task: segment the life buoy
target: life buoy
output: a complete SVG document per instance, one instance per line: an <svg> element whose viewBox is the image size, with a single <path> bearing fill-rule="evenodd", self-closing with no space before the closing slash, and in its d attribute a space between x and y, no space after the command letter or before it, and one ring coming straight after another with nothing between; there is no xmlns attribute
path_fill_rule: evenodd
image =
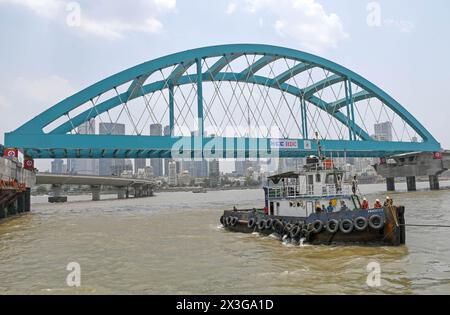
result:
<svg viewBox="0 0 450 315"><path fill-rule="evenodd" d="M272 229L274 221L273 219L269 219L266 221L266 225L265 228L269 230Z"/></svg>
<svg viewBox="0 0 450 315"><path fill-rule="evenodd" d="M239 220L237 217L233 217L231 221L231 224L233 227L236 226Z"/></svg>
<svg viewBox="0 0 450 315"><path fill-rule="evenodd" d="M262 220L258 222L258 229L262 231L263 230L264 230L266 226L266 221L264 220Z"/></svg>
<svg viewBox="0 0 450 315"><path fill-rule="evenodd" d="M343 234L348 234L352 232L354 227L353 221L349 219L345 219L341 221L339 227L341 232L345 233Z"/></svg>
<svg viewBox="0 0 450 315"><path fill-rule="evenodd" d="M354 227L357 231L361 232L366 230L368 226L369 223L367 218L363 217L359 217L354 220Z"/></svg>
<svg viewBox="0 0 450 315"><path fill-rule="evenodd" d="M312 223L312 232L315 234L317 234L321 232L323 228L324 225L322 221L321 220L317 220Z"/></svg>
<svg viewBox="0 0 450 315"><path fill-rule="evenodd" d="M293 227L290 233L291 238L293 239L297 238L300 234L302 230L300 226L298 225L297 225Z"/></svg>
<svg viewBox="0 0 450 315"><path fill-rule="evenodd" d="M333 234L338 232L339 230L339 221L335 219L332 219L327 222L326 228L328 232Z"/></svg>
<svg viewBox="0 0 450 315"><path fill-rule="evenodd" d="M384 222L381 216L379 215L372 215L369 219L368 223L371 228L377 230L381 230L384 226Z"/></svg>
<svg viewBox="0 0 450 315"><path fill-rule="evenodd" d="M253 229L255 227L256 223L256 219L254 218L250 218L247 225L249 229Z"/></svg>

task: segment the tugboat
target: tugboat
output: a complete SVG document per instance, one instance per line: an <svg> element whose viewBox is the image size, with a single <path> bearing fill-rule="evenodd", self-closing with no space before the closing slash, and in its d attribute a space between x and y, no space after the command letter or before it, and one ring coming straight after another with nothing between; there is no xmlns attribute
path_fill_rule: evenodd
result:
<svg viewBox="0 0 450 315"><path fill-rule="evenodd" d="M341 168L336 167L333 160L325 158L321 153L320 141L318 156L311 156L306 159L306 164L301 172L291 172L275 175L268 178L268 185L264 187L265 201L264 209L239 210L235 208L224 213L219 220L226 230L234 232L247 233L257 232L263 235L276 235L280 240L296 245L300 244L323 245L361 245L400 246L406 243L405 223L404 214L406 209L402 206L395 206L388 202L385 206L372 209L364 209L356 186L343 183L345 173Z"/></svg>

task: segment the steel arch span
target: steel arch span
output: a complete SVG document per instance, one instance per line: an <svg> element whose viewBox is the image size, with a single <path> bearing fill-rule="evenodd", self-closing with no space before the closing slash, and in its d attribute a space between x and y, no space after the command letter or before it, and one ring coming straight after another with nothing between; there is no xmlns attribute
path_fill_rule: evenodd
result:
<svg viewBox="0 0 450 315"><path fill-rule="evenodd" d="M318 136L325 152L336 156L373 157L420 151L441 151L441 146L423 125L390 95L358 74L336 63L314 55L288 48L254 44L235 44L199 48L166 56L140 64L104 79L54 105L12 132L5 134L5 146L23 149L25 155L35 158L165 158L178 156L231 158L271 156L275 150L280 157L302 157L315 152L317 144L314 140ZM97 133L95 122L100 126Z"/></svg>

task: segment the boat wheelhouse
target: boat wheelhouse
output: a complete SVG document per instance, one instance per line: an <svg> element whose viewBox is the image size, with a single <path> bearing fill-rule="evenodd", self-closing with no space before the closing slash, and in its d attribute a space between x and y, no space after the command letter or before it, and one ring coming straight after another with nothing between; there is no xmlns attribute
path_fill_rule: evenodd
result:
<svg viewBox="0 0 450 315"><path fill-rule="evenodd" d="M307 163L301 172L289 172L268 177L268 185L264 187L266 206L270 215L287 216L308 216L316 211L317 207L324 208L330 212L340 210L343 206L352 209L360 209L361 206L359 197L352 193L351 185L344 184L344 172L335 166L332 160L328 159L322 160L315 156L307 157Z"/></svg>

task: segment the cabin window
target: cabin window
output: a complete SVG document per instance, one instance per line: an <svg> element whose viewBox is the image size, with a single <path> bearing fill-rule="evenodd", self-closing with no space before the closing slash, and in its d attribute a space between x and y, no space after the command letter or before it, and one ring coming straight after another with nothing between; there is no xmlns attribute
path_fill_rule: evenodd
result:
<svg viewBox="0 0 450 315"><path fill-rule="evenodd" d="M316 174L316 182L319 183L321 182L321 174Z"/></svg>
<svg viewBox="0 0 450 315"><path fill-rule="evenodd" d="M313 185L314 183L314 176L312 175L308 175L308 185Z"/></svg>

